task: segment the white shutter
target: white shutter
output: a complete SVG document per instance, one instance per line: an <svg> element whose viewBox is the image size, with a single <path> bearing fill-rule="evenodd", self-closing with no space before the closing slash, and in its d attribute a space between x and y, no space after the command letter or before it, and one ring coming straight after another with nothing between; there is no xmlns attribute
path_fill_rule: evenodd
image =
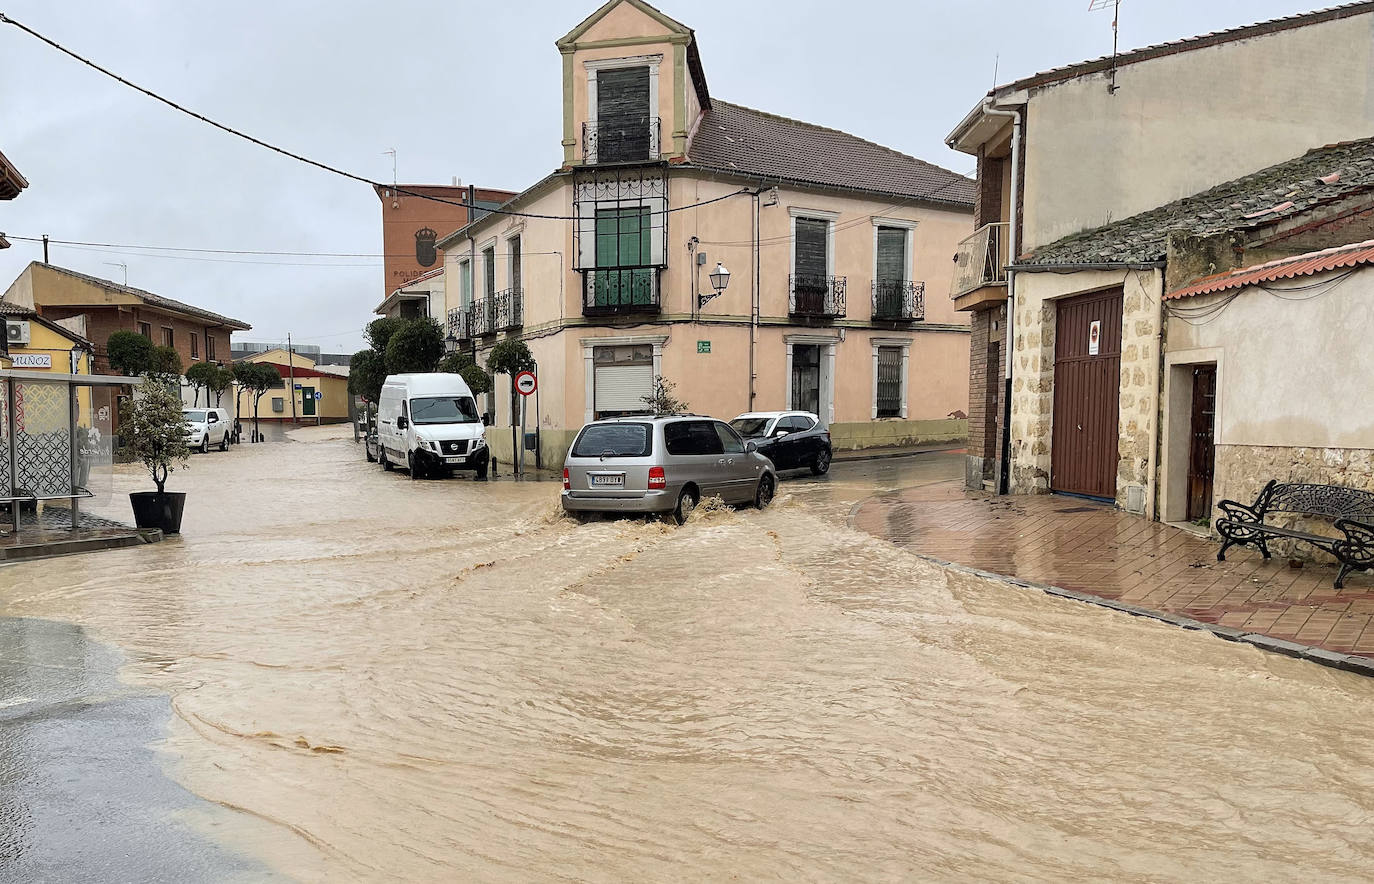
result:
<svg viewBox="0 0 1374 884"><path fill-rule="evenodd" d="M595 369L594 387L596 412L648 411L649 407L642 399L653 395L653 365L597 365Z"/></svg>

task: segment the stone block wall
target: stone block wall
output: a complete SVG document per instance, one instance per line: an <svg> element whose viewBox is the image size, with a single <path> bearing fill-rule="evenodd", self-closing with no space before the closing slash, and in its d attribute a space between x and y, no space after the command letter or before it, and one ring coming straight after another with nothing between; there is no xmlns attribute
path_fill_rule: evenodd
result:
<svg viewBox="0 0 1374 884"><path fill-rule="evenodd" d="M1121 373L1118 437L1118 465L1116 496L1118 507L1127 508L1129 485L1149 488L1153 442L1157 431L1158 397L1161 386L1161 362L1159 349L1162 314L1159 283L1153 274L1131 273L1124 286L1123 307Z"/></svg>
<svg viewBox="0 0 1374 884"><path fill-rule="evenodd" d="M1049 493L1050 485L1055 338L1057 313L1055 300L1020 297L1016 306L1015 345L1012 388L1011 453L1012 464L1011 493ZM1018 293L1022 290L1021 277L1017 277Z"/></svg>
<svg viewBox="0 0 1374 884"><path fill-rule="evenodd" d="M1217 445L1215 451L1213 525L1219 514L1214 503L1228 498L1248 504L1253 502L1268 481L1340 485L1374 492L1374 449L1360 448L1280 447L1238 445ZM1281 540L1269 543L1275 556L1290 556L1301 560L1331 562L1334 558L1304 543ZM1335 535L1329 521L1293 519L1290 523L1304 530L1327 535Z"/></svg>

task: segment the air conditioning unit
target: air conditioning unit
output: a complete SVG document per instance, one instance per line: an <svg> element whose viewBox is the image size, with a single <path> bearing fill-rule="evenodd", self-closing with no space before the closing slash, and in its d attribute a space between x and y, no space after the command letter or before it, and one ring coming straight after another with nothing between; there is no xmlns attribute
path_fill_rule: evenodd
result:
<svg viewBox="0 0 1374 884"><path fill-rule="evenodd" d="M6 323L6 340L9 345L27 345L30 341L30 325L29 321L19 320L8 320Z"/></svg>

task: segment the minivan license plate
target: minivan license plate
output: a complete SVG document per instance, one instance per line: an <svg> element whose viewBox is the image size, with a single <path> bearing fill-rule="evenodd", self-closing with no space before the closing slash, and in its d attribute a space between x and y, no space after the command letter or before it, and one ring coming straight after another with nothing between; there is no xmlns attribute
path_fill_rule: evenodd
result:
<svg viewBox="0 0 1374 884"><path fill-rule="evenodd" d="M592 474L590 483L594 486L608 486L623 487L624 483L624 474Z"/></svg>

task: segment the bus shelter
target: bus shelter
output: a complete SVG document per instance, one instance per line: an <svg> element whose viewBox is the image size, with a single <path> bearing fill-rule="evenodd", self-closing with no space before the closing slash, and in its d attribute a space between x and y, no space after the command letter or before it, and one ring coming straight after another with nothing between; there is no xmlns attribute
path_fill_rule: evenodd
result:
<svg viewBox="0 0 1374 884"><path fill-rule="evenodd" d="M74 530L81 528L81 501L92 498L109 499L112 487L112 466L118 445L116 434L119 399L141 384L142 378L115 376L0 370L0 506L8 510L10 529L16 534L21 531L25 509L37 515L41 506L69 510L70 527ZM57 514L65 521L69 514Z"/></svg>

